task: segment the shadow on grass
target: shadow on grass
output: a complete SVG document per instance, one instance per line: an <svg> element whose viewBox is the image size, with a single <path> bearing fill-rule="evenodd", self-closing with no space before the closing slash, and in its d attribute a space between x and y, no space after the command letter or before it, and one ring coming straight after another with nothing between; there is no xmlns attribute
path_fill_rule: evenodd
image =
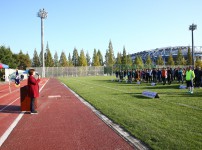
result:
<svg viewBox="0 0 202 150"><path fill-rule="evenodd" d="M159 85L161 86L157 85L155 86L147 86L142 88L145 89L179 89L179 85Z"/></svg>

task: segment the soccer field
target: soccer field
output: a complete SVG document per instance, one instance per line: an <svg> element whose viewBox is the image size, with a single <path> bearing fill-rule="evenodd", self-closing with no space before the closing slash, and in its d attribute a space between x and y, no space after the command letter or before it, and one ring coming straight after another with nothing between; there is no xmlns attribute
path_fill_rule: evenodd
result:
<svg viewBox="0 0 202 150"><path fill-rule="evenodd" d="M194 89L194 94L192 95L187 92L187 89L179 89L179 84L163 85L152 86L148 83L143 83L139 85L135 83L129 84L122 82L116 82L111 80L116 78L112 76L108 77L104 76L101 77L98 76L94 77L83 77L61 78L59 79L74 91L91 104L98 110L129 132L135 137L147 144L151 149L160 149L164 150L166 149L193 150L202 149L202 89ZM149 90L154 92L158 92L160 98L153 99L141 96L144 90Z"/></svg>

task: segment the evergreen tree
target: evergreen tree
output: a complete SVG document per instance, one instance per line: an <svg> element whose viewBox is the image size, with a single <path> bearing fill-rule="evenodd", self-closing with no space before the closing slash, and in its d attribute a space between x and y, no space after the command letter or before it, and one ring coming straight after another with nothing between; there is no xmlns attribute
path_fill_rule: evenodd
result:
<svg viewBox="0 0 202 150"><path fill-rule="evenodd" d="M26 64L27 66L26 67L31 67L31 63L32 63L29 55L27 51L27 54L25 56ZM26 69L27 68L25 68L25 69Z"/></svg>
<svg viewBox="0 0 202 150"><path fill-rule="evenodd" d="M127 63L127 58L125 46L124 45L123 50L122 61L122 65L126 65Z"/></svg>
<svg viewBox="0 0 202 150"><path fill-rule="evenodd" d="M157 59L157 60L156 64L159 65L164 65L164 63L163 59L161 55L159 55Z"/></svg>
<svg viewBox="0 0 202 150"><path fill-rule="evenodd" d="M109 52L110 51L106 50L105 59L105 64L107 67L109 63L108 60L109 56Z"/></svg>
<svg viewBox="0 0 202 150"><path fill-rule="evenodd" d="M54 55L54 67L58 67L59 65L59 63L57 51L56 51Z"/></svg>
<svg viewBox="0 0 202 150"><path fill-rule="evenodd" d="M71 57L71 54L69 53L68 60L70 68L71 66L72 68L73 64Z"/></svg>
<svg viewBox="0 0 202 150"><path fill-rule="evenodd" d="M103 57L100 50L98 48L97 56L98 54L99 63L102 67L104 63L103 62Z"/></svg>
<svg viewBox="0 0 202 150"><path fill-rule="evenodd" d="M90 66L91 62L90 61L91 59L89 54L88 51L86 55L87 65Z"/></svg>
<svg viewBox="0 0 202 150"><path fill-rule="evenodd" d="M192 57L190 47L188 47L187 58L187 65L192 65Z"/></svg>
<svg viewBox="0 0 202 150"><path fill-rule="evenodd" d="M175 64L173 58L172 54L170 52L170 56L169 54L167 65L169 65L173 66Z"/></svg>
<svg viewBox="0 0 202 150"><path fill-rule="evenodd" d="M46 53L45 57L46 55L45 60L45 66L48 67L53 67L54 66L54 62L49 48L48 43L47 42Z"/></svg>
<svg viewBox="0 0 202 150"><path fill-rule="evenodd" d="M143 66L143 62L141 57L140 56L136 56L135 58L134 65L136 65L136 67L142 67Z"/></svg>
<svg viewBox="0 0 202 150"><path fill-rule="evenodd" d="M72 61L74 66L78 66L79 64L79 57L78 52L76 48L74 48L73 52Z"/></svg>
<svg viewBox="0 0 202 150"><path fill-rule="evenodd" d="M67 67L68 65L67 59L65 53L62 51L59 62L61 67Z"/></svg>
<svg viewBox="0 0 202 150"><path fill-rule="evenodd" d="M40 67L40 62L38 54L36 50L35 48L32 61L32 67Z"/></svg>
<svg viewBox="0 0 202 150"><path fill-rule="evenodd" d="M107 64L105 65L109 66L113 66L114 64L114 58L115 60L113 48L111 40L110 40L108 48L109 48L107 54L106 52L107 58Z"/></svg>
<svg viewBox="0 0 202 150"><path fill-rule="evenodd" d="M182 58L181 65L186 65L187 63L187 62L183 56Z"/></svg>
<svg viewBox="0 0 202 150"><path fill-rule="evenodd" d="M151 66L152 65L152 61L150 55L147 55L146 64L147 66Z"/></svg>
<svg viewBox="0 0 202 150"><path fill-rule="evenodd" d="M132 60L131 55L128 54L127 57L127 65L130 66L132 65Z"/></svg>
<svg viewBox="0 0 202 150"><path fill-rule="evenodd" d="M195 66L196 67L201 67L202 69L202 62L200 58L198 57L196 57Z"/></svg>
<svg viewBox="0 0 202 150"><path fill-rule="evenodd" d="M100 66L99 57L97 54L97 52L95 48L94 50L92 64L94 66Z"/></svg>
<svg viewBox="0 0 202 150"><path fill-rule="evenodd" d="M83 48L80 52L79 62L79 66L87 66L87 62L86 59Z"/></svg>
<svg viewBox="0 0 202 150"><path fill-rule="evenodd" d="M121 53L118 52L117 54L116 63L117 65L121 65L122 63L122 58Z"/></svg>
<svg viewBox="0 0 202 150"><path fill-rule="evenodd" d="M182 65L182 61L183 57L181 49L178 49L178 53L176 61L177 66L178 65Z"/></svg>

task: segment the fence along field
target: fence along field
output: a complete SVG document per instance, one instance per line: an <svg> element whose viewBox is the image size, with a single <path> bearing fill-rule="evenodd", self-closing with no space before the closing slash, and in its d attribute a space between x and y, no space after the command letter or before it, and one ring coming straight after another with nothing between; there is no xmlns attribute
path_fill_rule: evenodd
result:
<svg viewBox="0 0 202 150"><path fill-rule="evenodd" d="M88 66L84 67L45 67L45 76L48 77L62 77L66 76L70 77L85 76L103 76L104 74L104 67L102 66L94 67L96 66ZM42 67L31 67L34 68L41 76L42 74ZM27 69L29 69L28 67Z"/></svg>

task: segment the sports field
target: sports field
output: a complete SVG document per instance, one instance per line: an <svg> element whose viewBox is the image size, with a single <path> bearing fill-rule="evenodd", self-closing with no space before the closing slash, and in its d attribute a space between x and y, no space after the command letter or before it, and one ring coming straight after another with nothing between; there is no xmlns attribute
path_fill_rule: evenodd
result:
<svg viewBox="0 0 202 150"><path fill-rule="evenodd" d="M132 84L128 84L124 82L116 82L111 80L116 78L112 76L108 77L104 76L100 77L96 76L97 77L84 77L60 78L60 80L70 87L70 88L95 107L101 112L134 136L142 141L152 149L160 149L164 150L166 149L193 150L202 149L202 89L194 89L194 94L190 95L186 89L179 89L179 84L176 83L171 85L162 85L152 86L148 83L143 83L139 85L134 83ZM154 92L158 92L160 98L153 99L141 96L144 90L149 90Z"/></svg>

